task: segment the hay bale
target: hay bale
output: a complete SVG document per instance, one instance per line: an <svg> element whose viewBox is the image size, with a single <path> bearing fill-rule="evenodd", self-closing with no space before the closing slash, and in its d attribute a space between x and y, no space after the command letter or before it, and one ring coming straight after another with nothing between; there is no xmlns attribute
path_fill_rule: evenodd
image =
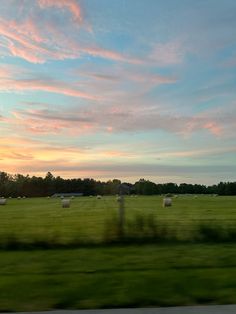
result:
<svg viewBox="0 0 236 314"><path fill-rule="evenodd" d="M62 208L70 208L70 199L62 199Z"/></svg>
<svg viewBox="0 0 236 314"><path fill-rule="evenodd" d="M19 200L22 198L19 196L16 198Z"/></svg>
<svg viewBox="0 0 236 314"><path fill-rule="evenodd" d="M6 205L7 200L3 198L1 198L0 201L0 205Z"/></svg>
<svg viewBox="0 0 236 314"><path fill-rule="evenodd" d="M97 195L97 199L101 199L103 197L101 195Z"/></svg>
<svg viewBox="0 0 236 314"><path fill-rule="evenodd" d="M169 197L165 197L163 200L163 207L168 207L172 206L172 199Z"/></svg>

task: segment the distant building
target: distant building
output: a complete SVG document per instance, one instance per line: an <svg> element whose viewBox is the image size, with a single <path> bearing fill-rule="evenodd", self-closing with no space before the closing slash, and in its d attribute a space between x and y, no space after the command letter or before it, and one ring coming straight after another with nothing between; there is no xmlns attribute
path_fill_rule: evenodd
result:
<svg viewBox="0 0 236 314"><path fill-rule="evenodd" d="M71 196L75 197L79 197L83 196L83 193L79 193L75 192L76 193L56 193L51 196L54 197L73 197Z"/></svg>

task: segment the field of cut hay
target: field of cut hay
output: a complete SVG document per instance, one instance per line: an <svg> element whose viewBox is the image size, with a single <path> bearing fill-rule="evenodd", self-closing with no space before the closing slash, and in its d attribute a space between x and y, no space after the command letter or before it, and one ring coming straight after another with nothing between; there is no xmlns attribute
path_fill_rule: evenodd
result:
<svg viewBox="0 0 236 314"><path fill-rule="evenodd" d="M119 204L115 196L98 199L94 197L80 197L71 199L70 208L62 208L61 199L57 198L8 199L6 205L0 207L0 219L1 223L0 236L0 246L3 247L32 244L52 247L58 245L79 246L83 244L98 244L119 240L117 236L118 214ZM126 241L168 241L172 242L179 241L231 241L235 238L236 230L236 197L192 196L193 195L173 197L173 206L162 208L162 196L140 196L136 197L126 196L125 201L125 215L124 236Z"/></svg>

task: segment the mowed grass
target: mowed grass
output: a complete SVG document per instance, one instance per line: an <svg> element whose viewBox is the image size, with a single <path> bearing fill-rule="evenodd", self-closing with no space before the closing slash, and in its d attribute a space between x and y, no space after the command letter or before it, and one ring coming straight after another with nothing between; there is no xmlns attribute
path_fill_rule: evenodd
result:
<svg viewBox="0 0 236 314"><path fill-rule="evenodd" d="M184 245L156 245L116 247L98 247L67 250L62 249L58 250L16 251L0 252L0 311L33 311L57 309L135 307L168 306L202 304L213 304L236 303L236 254L235 245L226 245L188 244Z"/></svg>
<svg viewBox="0 0 236 314"><path fill-rule="evenodd" d="M62 243L62 244L73 243L102 243L108 240L111 235L117 221L118 213L118 203L115 196L99 198L93 197L81 197L71 200L71 208L61 208L61 199L55 198L9 199L6 206L0 206L0 219L1 223L0 234L0 243L3 247L4 242L14 239L20 242L27 243L33 243L38 241ZM142 233L144 228L145 220L150 218L158 223L158 226L164 226L180 240L185 240L192 239L197 228L201 223L212 224L229 227L236 227L236 197L225 197L199 196L195 199L194 196L181 196L173 199L173 207L162 208L162 197L158 196L143 196L133 197L127 196L125 199L125 213L126 218L125 229L127 233L134 232L142 237Z"/></svg>

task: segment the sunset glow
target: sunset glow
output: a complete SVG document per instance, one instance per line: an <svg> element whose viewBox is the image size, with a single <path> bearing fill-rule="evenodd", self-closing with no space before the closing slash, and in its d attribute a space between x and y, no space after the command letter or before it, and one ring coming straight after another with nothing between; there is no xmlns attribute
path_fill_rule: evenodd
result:
<svg viewBox="0 0 236 314"><path fill-rule="evenodd" d="M106 180L116 178L132 182L141 178L149 179L155 182L184 182L210 184L235 180L236 159L236 20L233 15L236 9L236 2L232 0L219 1L211 0L200 1L122 0L117 1L105 0L1 0L0 8L0 171L44 176L48 171L66 178L79 177Z"/></svg>

